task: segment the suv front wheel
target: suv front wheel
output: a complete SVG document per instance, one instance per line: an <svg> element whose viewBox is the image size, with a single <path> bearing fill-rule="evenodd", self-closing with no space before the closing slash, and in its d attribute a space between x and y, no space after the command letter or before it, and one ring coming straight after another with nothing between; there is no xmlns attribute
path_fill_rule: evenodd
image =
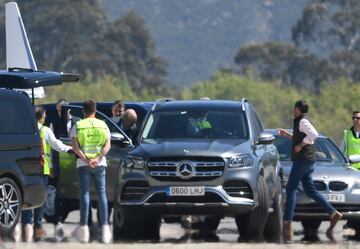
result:
<svg viewBox="0 0 360 249"><path fill-rule="evenodd" d="M16 183L12 179L8 178L2 178L0 181L0 234L4 234L9 235L16 225L19 219L21 211L22 201L22 197L19 189Z"/></svg>
<svg viewBox="0 0 360 249"><path fill-rule="evenodd" d="M248 241L255 241L259 242L263 240L263 235L264 229L268 216L268 211L269 199L268 194L267 185L263 177L260 175L258 179L258 205L252 212L241 215L235 216L235 220L237 225L240 236L238 239Z"/></svg>
<svg viewBox="0 0 360 249"><path fill-rule="evenodd" d="M272 242L279 243L282 241L283 217L283 208L282 187L282 181L280 178L280 180L277 184L273 201L273 208L272 213L269 214L268 219L265 226L264 232L264 236L267 242Z"/></svg>

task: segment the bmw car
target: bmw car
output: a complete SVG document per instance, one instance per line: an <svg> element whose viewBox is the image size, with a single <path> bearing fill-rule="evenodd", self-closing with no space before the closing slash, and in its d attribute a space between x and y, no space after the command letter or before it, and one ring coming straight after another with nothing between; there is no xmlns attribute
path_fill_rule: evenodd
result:
<svg viewBox="0 0 360 249"><path fill-rule="evenodd" d="M355 229L360 231L360 222L356 220L360 218L360 171L352 167L332 140L325 136L320 134L315 142L316 148L316 161L313 176L315 187L335 208L344 214L343 219L350 220L349 224L353 225ZM322 221L328 220L328 215L322 207L317 204L305 194L301 184L298 189L296 206L294 220L301 221L305 232L309 230L317 230ZM267 132L275 135L275 142L283 169L284 175L284 186L285 186L291 169L292 163L290 156L291 154L291 140L286 137L279 136L276 130L268 130ZM282 191L285 195L285 190Z"/></svg>

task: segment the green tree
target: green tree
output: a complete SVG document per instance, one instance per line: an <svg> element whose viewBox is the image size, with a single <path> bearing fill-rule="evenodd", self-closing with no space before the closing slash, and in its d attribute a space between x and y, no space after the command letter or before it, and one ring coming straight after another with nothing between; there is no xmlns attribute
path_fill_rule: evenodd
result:
<svg viewBox="0 0 360 249"><path fill-rule="evenodd" d="M329 58L329 62L339 67L341 71L345 73L346 77L355 81L360 81L359 63L360 61L360 1L344 0L310 0L303 12L302 18L298 22L292 31L294 41L297 45L325 58Z"/></svg>
<svg viewBox="0 0 360 249"><path fill-rule="evenodd" d="M19 5L32 49L39 69L80 73L84 75L90 72L95 80L106 75L111 75L129 83L132 89L139 95L144 88L151 88L166 93L168 88L165 81L166 65L164 59L156 55L154 42L143 20L132 12L112 22L108 20L100 0L39 0L35 1L19 0ZM4 33L5 26L4 21L4 8L0 13L0 35ZM5 57L5 39L0 39L0 56Z"/></svg>
<svg viewBox="0 0 360 249"><path fill-rule="evenodd" d="M103 71L106 64L104 61L103 51L98 50L98 46L103 36L103 32L107 21L105 12L102 7L99 0L79 0L75 1L67 0L55 0L57 1L40 0L34 1L20 0L18 3L24 22L38 67L42 69L61 71L76 72L84 74L87 70L92 71L95 75Z"/></svg>
<svg viewBox="0 0 360 249"><path fill-rule="evenodd" d="M141 92L144 86L153 89L162 86L164 86L165 82L164 78L166 74L165 68L166 64L163 58L155 55L155 44L147 28L143 19L138 16L133 12L129 12L129 13L111 23L106 32L104 38L104 43L108 48L108 57L119 67L110 67L106 68L106 72L116 75L122 75L126 76L132 87L137 93Z"/></svg>
<svg viewBox="0 0 360 249"><path fill-rule="evenodd" d="M360 105L360 83L353 83L343 78L333 85L325 85L319 95L315 96L312 96L311 101L312 106L310 111L312 114L312 118L318 127L318 130L330 136L336 140L339 145L343 137L343 131L352 125L351 116L353 111L358 110Z"/></svg>
<svg viewBox="0 0 360 249"><path fill-rule="evenodd" d="M319 59L305 50L288 43L270 42L259 44L251 44L241 48L235 56L235 63L238 65L240 73L244 74L251 69L255 74L260 76L263 79L272 81L280 79L285 85L294 85L298 87L305 87L312 90L319 90L323 82L333 82L342 75L342 71L328 61Z"/></svg>

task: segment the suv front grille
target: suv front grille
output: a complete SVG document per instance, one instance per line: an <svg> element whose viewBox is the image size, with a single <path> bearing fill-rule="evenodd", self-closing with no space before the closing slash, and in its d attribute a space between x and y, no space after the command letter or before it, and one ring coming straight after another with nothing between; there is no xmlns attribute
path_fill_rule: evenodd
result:
<svg viewBox="0 0 360 249"><path fill-rule="evenodd" d="M222 158L196 157L187 157L181 158L153 158L149 160L147 164L149 175L160 181L202 181L211 180L216 178L222 176L224 171L225 163ZM190 178L186 179L182 178L178 172L178 168L182 162L189 162L192 166L193 174Z"/></svg>
<svg viewBox="0 0 360 249"><path fill-rule="evenodd" d="M314 181L314 185L316 190L319 191L325 191L327 188L326 184L322 181Z"/></svg>
<svg viewBox="0 0 360 249"><path fill-rule="evenodd" d="M329 189L332 191L341 191L345 190L348 186L349 185L344 182L338 181L333 181L329 183Z"/></svg>
<svg viewBox="0 0 360 249"><path fill-rule="evenodd" d="M252 191L250 187L246 182L240 181L228 181L224 183L223 188L228 195L232 197L239 197L252 199L253 197Z"/></svg>
<svg viewBox="0 0 360 249"><path fill-rule="evenodd" d="M121 199L124 201L134 200L138 199L142 197L146 194L149 189L149 186L147 182L145 181L130 181L125 184L125 185L122 192Z"/></svg>

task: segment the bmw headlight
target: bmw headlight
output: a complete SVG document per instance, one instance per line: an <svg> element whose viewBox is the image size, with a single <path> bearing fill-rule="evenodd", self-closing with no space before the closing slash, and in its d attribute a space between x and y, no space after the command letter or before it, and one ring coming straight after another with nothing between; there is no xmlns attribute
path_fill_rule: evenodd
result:
<svg viewBox="0 0 360 249"><path fill-rule="evenodd" d="M229 167L234 168L252 167L254 164L254 160L252 156L248 154L244 154L242 155L237 155L230 158L229 163Z"/></svg>
<svg viewBox="0 0 360 249"><path fill-rule="evenodd" d="M129 155L127 155L124 159L123 166L124 164L124 167L128 168L143 169L145 164L143 158L135 156Z"/></svg>
<svg viewBox="0 0 360 249"><path fill-rule="evenodd" d="M360 190L360 182L356 182L355 181L354 186L353 188L357 190Z"/></svg>

